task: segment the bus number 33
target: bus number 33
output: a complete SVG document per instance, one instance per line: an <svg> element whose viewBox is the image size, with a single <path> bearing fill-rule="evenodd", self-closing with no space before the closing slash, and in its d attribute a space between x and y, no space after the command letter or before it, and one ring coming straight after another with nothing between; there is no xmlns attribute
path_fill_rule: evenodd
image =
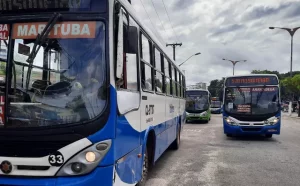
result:
<svg viewBox="0 0 300 186"><path fill-rule="evenodd" d="M154 105L146 105L145 110L145 114L148 115L153 115L154 113Z"/></svg>
<svg viewBox="0 0 300 186"><path fill-rule="evenodd" d="M53 166L60 166L64 163L64 159L63 155L59 152L55 152L57 153L54 153L50 155L49 156L49 160L48 158L49 163Z"/></svg>

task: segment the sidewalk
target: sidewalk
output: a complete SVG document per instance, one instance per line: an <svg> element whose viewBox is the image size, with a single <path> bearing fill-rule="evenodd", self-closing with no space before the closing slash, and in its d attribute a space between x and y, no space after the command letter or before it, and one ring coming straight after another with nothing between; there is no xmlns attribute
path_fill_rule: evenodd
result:
<svg viewBox="0 0 300 186"><path fill-rule="evenodd" d="M282 115L288 117L299 119L300 119L300 117L298 117L298 113L292 113L292 114L290 117L289 114L286 112L282 112Z"/></svg>

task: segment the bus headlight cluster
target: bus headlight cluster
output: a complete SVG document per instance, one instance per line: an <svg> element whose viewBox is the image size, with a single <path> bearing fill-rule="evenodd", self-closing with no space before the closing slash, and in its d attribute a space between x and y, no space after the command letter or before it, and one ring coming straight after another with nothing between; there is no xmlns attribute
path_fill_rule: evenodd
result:
<svg viewBox="0 0 300 186"><path fill-rule="evenodd" d="M228 117L225 117L224 120L230 125L239 125L237 123Z"/></svg>
<svg viewBox="0 0 300 186"><path fill-rule="evenodd" d="M274 125L278 123L279 122L279 118L275 117L271 117L273 118L269 118L267 121L266 119L264 123L267 125Z"/></svg>
<svg viewBox="0 0 300 186"><path fill-rule="evenodd" d="M207 114L206 110L205 112L203 112L199 115L202 116L206 116Z"/></svg>
<svg viewBox="0 0 300 186"><path fill-rule="evenodd" d="M68 176L81 175L89 173L94 170L105 156L109 150L111 146L111 140L106 140L95 144L83 150L76 155L65 163L59 171L58 170L57 176Z"/></svg>

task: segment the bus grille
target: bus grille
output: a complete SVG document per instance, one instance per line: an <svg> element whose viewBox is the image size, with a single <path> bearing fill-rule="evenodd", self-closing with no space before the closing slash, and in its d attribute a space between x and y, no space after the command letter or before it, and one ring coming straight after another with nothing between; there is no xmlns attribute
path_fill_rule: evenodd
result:
<svg viewBox="0 0 300 186"><path fill-rule="evenodd" d="M0 144L0 156L5 157L43 157L55 152L61 148L71 143L68 141L57 141L53 142L37 141L2 141L1 139Z"/></svg>
<svg viewBox="0 0 300 186"><path fill-rule="evenodd" d="M263 128L259 127L242 127L243 132L244 131L251 132L257 132L261 130Z"/></svg>

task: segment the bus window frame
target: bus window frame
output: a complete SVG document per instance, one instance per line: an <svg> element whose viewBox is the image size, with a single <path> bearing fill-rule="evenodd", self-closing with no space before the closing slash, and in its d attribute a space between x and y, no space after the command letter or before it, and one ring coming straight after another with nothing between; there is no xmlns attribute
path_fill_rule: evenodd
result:
<svg viewBox="0 0 300 186"><path fill-rule="evenodd" d="M158 73L162 75L162 92L159 92L155 90L155 93L159 95L164 95L166 94L165 87L165 74L163 70L164 66L164 60L163 60L164 58L163 53L159 47L154 43L153 46L153 50L152 48L153 54L154 74L154 87L156 83L155 84L156 73ZM161 70L160 71L157 67L156 69L156 58L155 54L156 55L155 51L156 49L159 53L160 57L160 66ZM154 88L156 88L155 86Z"/></svg>
<svg viewBox="0 0 300 186"><path fill-rule="evenodd" d="M109 21L107 18L107 13L96 14L86 13L73 13L75 12L70 13L66 12L67 13L62 13L61 21L65 22L68 21L91 21L102 22L105 27L105 55L105 82L103 83L103 87L106 87L106 101L105 105L102 110L98 115L91 119L87 120L83 122L82 121L68 124L66 125L49 126L39 127L31 127L36 128L40 131L47 131L49 129L53 128L59 132L59 130L70 127L70 126L75 127L79 125L85 127L87 123L88 129L84 133L91 131L92 132L98 131L102 129L106 124L110 114L110 109L111 105L109 100L111 99L110 92L110 64L110 60L109 53L113 51L109 51L109 27L108 29ZM19 15L5 15L1 16L0 20L1 24L9 24L10 28L17 23L44 22L48 22L52 16L54 12L48 12L44 14L38 13L27 15L23 15L21 20ZM12 29L11 29L9 33L8 48L8 56L6 70L8 74L6 77L5 106L5 110L8 111L9 109L8 98L9 92L11 89L11 82L13 77L12 66L11 62L14 58L15 39L12 39ZM5 111L4 112L5 122L9 121ZM35 133L27 128L29 132L27 133Z"/></svg>
<svg viewBox="0 0 300 186"><path fill-rule="evenodd" d="M145 69L142 69L143 65L148 65L151 69L151 78L152 90L150 90L144 89L142 85L143 83L141 82L141 87L144 93L145 92L151 93L153 94L155 93L154 88L154 74L153 70L152 47L152 42L150 38L146 32L141 28L140 27L139 38L140 54L141 72L141 80L142 82L144 74L143 73ZM149 59L150 61L148 62L143 59L142 39L142 38L143 35L148 41L149 45Z"/></svg>

